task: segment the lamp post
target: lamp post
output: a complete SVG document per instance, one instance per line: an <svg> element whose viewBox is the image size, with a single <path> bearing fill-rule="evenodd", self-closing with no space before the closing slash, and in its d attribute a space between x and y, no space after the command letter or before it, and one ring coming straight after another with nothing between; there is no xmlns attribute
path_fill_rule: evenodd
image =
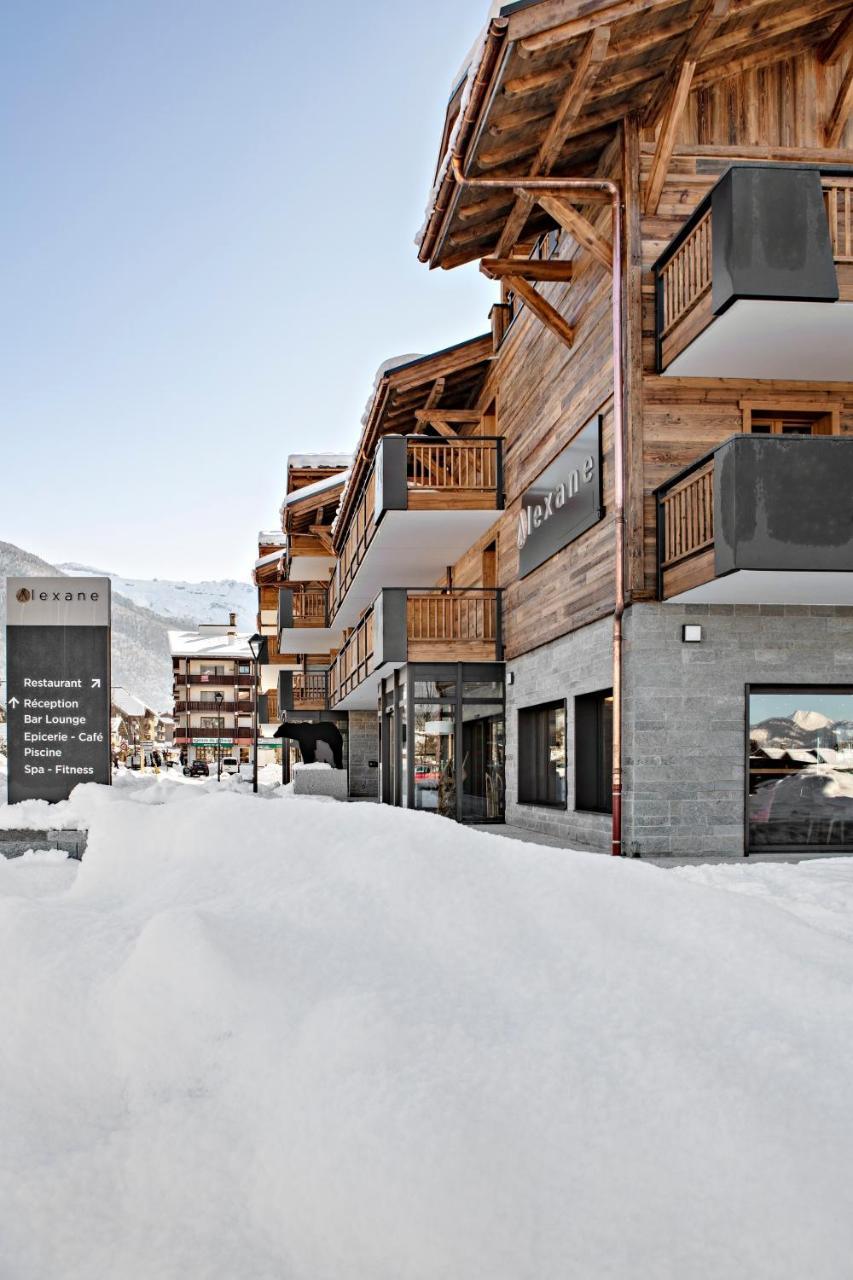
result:
<svg viewBox="0 0 853 1280"><path fill-rule="evenodd" d="M253 686L253 792L257 793L258 787L258 662L263 642L263 638L260 634L256 633L249 638L248 643L253 659L253 671L254 675Z"/></svg>
<svg viewBox="0 0 853 1280"><path fill-rule="evenodd" d="M222 705L224 694L220 691L215 691L213 696L217 709L217 782L221 781L222 741Z"/></svg>

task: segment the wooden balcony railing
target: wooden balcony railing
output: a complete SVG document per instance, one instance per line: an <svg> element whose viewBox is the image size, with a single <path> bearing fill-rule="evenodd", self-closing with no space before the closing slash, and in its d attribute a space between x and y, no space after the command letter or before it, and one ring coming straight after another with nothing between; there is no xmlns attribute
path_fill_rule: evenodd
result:
<svg viewBox="0 0 853 1280"><path fill-rule="evenodd" d="M293 674L293 697L294 709L314 709L316 703L321 710L327 703L328 675L327 671L313 671Z"/></svg>
<svg viewBox="0 0 853 1280"><path fill-rule="evenodd" d="M211 701L189 700L176 700L174 706L175 713L192 712L201 712L209 715L216 714L217 704ZM253 705L252 699L246 699L245 702L225 701L221 704L221 711L223 715L241 713L251 713Z"/></svg>
<svg viewBox="0 0 853 1280"><path fill-rule="evenodd" d="M711 239L711 216L710 208L661 271L661 295L662 313L661 336L665 337L711 288L712 270Z"/></svg>
<svg viewBox="0 0 853 1280"><path fill-rule="evenodd" d="M409 490L422 491L437 491L450 501L455 493L493 493L498 487L498 442L493 438L485 439L479 438L435 441L418 438L407 441L407 485Z"/></svg>
<svg viewBox="0 0 853 1280"><path fill-rule="evenodd" d="M374 614L372 606L359 622L348 638L329 669L329 704L334 706L361 684L373 669L374 647Z"/></svg>
<svg viewBox="0 0 853 1280"><path fill-rule="evenodd" d="M478 509L497 510L502 502L501 440L496 437L480 437L441 439L419 435L405 438L405 501L407 509L428 510ZM341 551L337 569L328 589L329 619L333 618L366 555L376 531L377 463L375 459L361 498L353 512ZM404 461L399 454L400 468Z"/></svg>
<svg viewBox="0 0 853 1280"><path fill-rule="evenodd" d="M223 724L221 734L220 734L217 727L207 728L176 726L175 737L182 741L195 741L201 739L215 739L219 738L223 741L232 741L236 740L245 741L251 740L253 736L253 731L252 727L242 726L233 729Z"/></svg>
<svg viewBox="0 0 853 1280"><path fill-rule="evenodd" d="M462 661L482 662L499 660L501 656L500 592L496 589L467 588L448 591L437 589L411 589L406 592L405 637L389 637L387 630L383 642L390 645L398 661L405 655L407 661L453 662ZM351 634L330 668L330 705L334 706L356 688L374 670L374 607L370 608ZM383 594L387 597L401 589L388 589Z"/></svg>
<svg viewBox="0 0 853 1280"><path fill-rule="evenodd" d="M325 590L308 590L293 593L293 613L294 623L299 623L303 625L325 625L326 613L326 595Z"/></svg>
<svg viewBox="0 0 853 1280"><path fill-rule="evenodd" d="M826 205L830 236L835 260L844 263L853 263L853 178L824 178L822 183Z"/></svg>
<svg viewBox="0 0 853 1280"><path fill-rule="evenodd" d="M254 683L254 677L252 673L227 674L196 674L192 673L188 676L183 672L175 672L174 677L175 683L179 688L183 685L205 685L211 687L227 687L236 685L252 687Z"/></svg>
<svg viewBox="0 0 853 1280"><path fill-rule="evenodd" d="M714 462L713 458L660 495L660 504L663 524L662 531L661 568L666 569L707 549L714 542L714 496L713 492Z"/></svg>

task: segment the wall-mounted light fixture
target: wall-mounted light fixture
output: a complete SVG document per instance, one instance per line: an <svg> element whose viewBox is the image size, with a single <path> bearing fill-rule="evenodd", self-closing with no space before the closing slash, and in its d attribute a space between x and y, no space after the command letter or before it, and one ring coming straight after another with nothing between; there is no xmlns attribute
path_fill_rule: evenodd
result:
<svg viewBox="0 0 853 1280"><path fill-rule="evenodd" d="M682 627L682 643L701 643L703 638L702 626L697 624L684 624Z"/></svg>

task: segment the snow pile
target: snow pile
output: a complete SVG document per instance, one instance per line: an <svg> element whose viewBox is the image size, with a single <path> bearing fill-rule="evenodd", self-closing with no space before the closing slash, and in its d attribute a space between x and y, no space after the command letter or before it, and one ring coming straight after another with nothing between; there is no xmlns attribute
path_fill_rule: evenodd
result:
<svg viewBox="0 0 853 1280"><path fill-rule="evenodd" d="M89 823L89 848L81 865L39 855L0 866L0 941L3 1090L0 1100L1 1273L22 1280L59 1276L279 1280L556 1280L841 1279L853 1253L848 1181L853 1149L850 1096L853 861L758 868L768 887L748 895L750 868L701 868L675 874L644 865L530 846L470 831L433 816L371 806L259 802L249 792L159 778L113 787L80 786L66 806Z"/></svg>

